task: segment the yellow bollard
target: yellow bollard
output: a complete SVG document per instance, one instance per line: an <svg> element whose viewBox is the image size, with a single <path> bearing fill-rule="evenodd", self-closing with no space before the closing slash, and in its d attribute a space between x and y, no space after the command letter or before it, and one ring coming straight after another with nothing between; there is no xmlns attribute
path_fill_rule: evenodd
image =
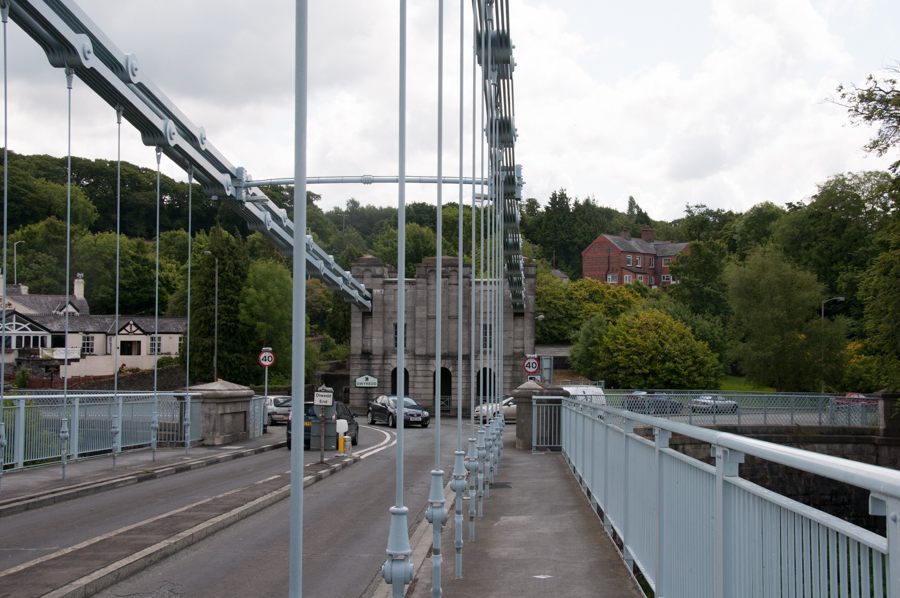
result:
<svg viewBox="0 0 900 598"><path fill-rule="evenodd" d="M337 445L338 452L343 453L344 451L344 436L340 435L342 436L338 436L337 442L338 446Z"/></svg>

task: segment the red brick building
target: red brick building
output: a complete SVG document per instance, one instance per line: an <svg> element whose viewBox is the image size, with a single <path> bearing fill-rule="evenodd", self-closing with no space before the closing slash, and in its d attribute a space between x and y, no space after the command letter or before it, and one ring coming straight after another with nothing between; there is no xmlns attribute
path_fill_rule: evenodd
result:
<svg viewBox="0 0 900 598"><path fill-rule="evenodd" d="M669 264L676 255L689 252L689 243L674 243L655 240L653 228L644 225L640 239L632 239L630 231L624 228L620 235L602 234L583 251L583 277L606 282L618 286L632 282L640 282L652 288L665 287L674 282L669 271Z"/></svg>

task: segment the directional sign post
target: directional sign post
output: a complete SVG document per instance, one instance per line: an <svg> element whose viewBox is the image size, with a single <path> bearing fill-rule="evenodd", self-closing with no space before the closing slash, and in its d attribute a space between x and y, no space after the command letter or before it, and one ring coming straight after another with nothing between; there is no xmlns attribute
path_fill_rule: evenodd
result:
<svg viewBox="0 0 900 598"><path fill-rule="evenodd" d="M540 363L538 359L532 357L528 357L523 363L523 368L526 373L530 374L534 374L538 372L540 368Z"/></svg>
<svg viewBox="0 0 900 598"><path fill-rule="evenodd" d="M263 419L263 432L267 432L268 415L267 411L268 401L268 369L274 362L274 355L270 347L264 347L259 355L258 362L265 368L264 383L264 390L263 411L262 415Z"/></svg>
<svg viewBox="0 0 900 598"><path fill-rule="evenodd" d="M333 405L333 389L323 386L314 393L314 405L321 405L320 426L320 464L325 462L324 450L325 440L325 412L327 407Z"/></svg>

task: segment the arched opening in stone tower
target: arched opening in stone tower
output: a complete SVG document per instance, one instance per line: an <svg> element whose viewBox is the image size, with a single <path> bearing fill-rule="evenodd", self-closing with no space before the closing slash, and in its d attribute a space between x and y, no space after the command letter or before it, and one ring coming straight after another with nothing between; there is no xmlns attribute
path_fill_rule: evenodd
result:
<svg viewBox="0 0 900 598"><path fill-rule="evenodd" d="M397 395L397 368L393 368L391 375L391 395ZM404 392L404 396L409 396L409 372L404 367L404 380L403 384Z"/></svg>
<svg viewBox="0 0 900 598"><path fill-rule="evenodd" d="M434 375L434 383L431 397L435 397L435 391L439 382L440 388L440 403L442 411L446 411L451 409L453 404L452 396L453 390L451 369L440 367L440 379L438 383L437 374Z"/></svg>

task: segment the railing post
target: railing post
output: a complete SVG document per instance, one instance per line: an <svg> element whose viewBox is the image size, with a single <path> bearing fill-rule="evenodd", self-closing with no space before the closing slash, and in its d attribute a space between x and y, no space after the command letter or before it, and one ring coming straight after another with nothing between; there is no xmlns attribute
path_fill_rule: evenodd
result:
<svg viewBox="0 0 900 598"><path fill-rule="evenodd" d="M2 480L2 477L5 460L5 451L7 444L5 433L5 425L2 419L2 402L0 402L0 480Z"/></svg>
<svg viewBox="0 0 900 598"><path fill-rule="evenodd" d="M718 446L711 446L711 452L716 461L715 504L715 597L726 597L725 588L731 588L732 582L731 578L730 555L725 555L725 529L729 526L731 518L730 506L725 499L725 477L734 477L738 475L738 465L744 462L744 456L742 452L734 451ZM727 595L731 595L730 590Z"/></svg>
<svg viewBox="0 0 900 598"><path fill-rule="evenodd" d="M24 467L25 445L26 430L25 429L25 398L16 398L16 404L15 423L13 436L14 440L14 460L16 468L20 469Z"/></svg>
<svg viewBox="0 0 900 598"><path fill-rule="evenodd" d="M633 434L634 422L626 419L623 422L623 479L622 487L623 495L623 514L622 521L620 526L623 546L623 557L629 570L633 571L633 557L628 543L630 527L629 524L629 491L630 467L629 458L630 454L629 445L629 436Z"/></svg>
<svg viewBox="0 0 900 598"><path fill-rule="evenodd" d="M68 441L69 437L68 422L67 418L62 418L61 422L61 426L59 434L60 442L61 442L60 451L62 474L62 480L65 480L66 474L66 467L68 448Z"/></svg>
<svg viewBox="0 0 900 598"><path fill-rule="evenodd" d="M671 435L671 431L654 428L655 444L656 486L656 508L657 512L656 531L656 545L657 549L655 579L656 584L655 595L662 598L667 597L667 589L664 582L665 570L665 554L667 545L665 532L666 528L666 516L667 510L665 496L665 471L662 461L664 454L661 449L668 448Z"/></svg>
<svg viewBox="0 0 900 598"><path fill-rule="evenodd" d="M894 497L886 497L887 509L886 532L888 543L888 547L887 564L888 568L887 575L887 595L892 596L900 596L900 498Z"/></svg>
<svg viewBox="0 0 900 598"><path fill-rule="evenodd" d="M186 392L184 406L185 404L184 426L185 448L185 455L188 455L191 442L190 428L191 426L191 397L189 392ZM265 409L265 400L262 401L264 411L263 414L264 421L266 416Z"/></svg>
<svg viewBox="0 0 900 598"><path fill-rule="evenodd" d="M604 420L603 429L603 477L604 481L603 492L603 521L604 527L608 535L612 538L612 525L608 514L609 502L609 446L610 425Z"/></svg>
<svg viewBox="0 0 900 598"><path fill-rule="evenodd" d="M73 459L78 459L79 448L80 406L80 397L75 395L74 400L71 426L71 430L70 453Z"/></svg>
<svg viewBox="0 0 900 598"><path fill-rule="evenodd" d="M112 437L112 467L114 471L116 468L116 460L119 449L119 435L120 431L117 414L112 414L112 421L111 429Z"/></svg>

